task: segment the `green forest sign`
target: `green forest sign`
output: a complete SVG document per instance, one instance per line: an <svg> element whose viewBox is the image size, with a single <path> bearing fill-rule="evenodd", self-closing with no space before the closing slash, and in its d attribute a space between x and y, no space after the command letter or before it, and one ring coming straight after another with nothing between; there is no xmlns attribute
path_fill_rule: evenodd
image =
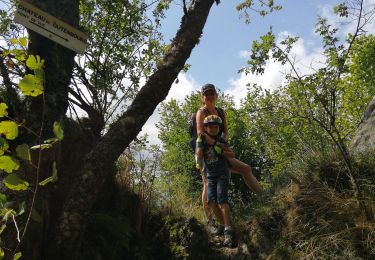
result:
<svg viewBox="0 0 375 260"><path fill-rule="evenodd" d="M74 51L78 53L82 53L85 49L87 45L86 41L87 39L87 35L66 23L47 13L24 1L20 1L14 18L14 21L42 35L47 38L56 42L61 45Z"/></svg>

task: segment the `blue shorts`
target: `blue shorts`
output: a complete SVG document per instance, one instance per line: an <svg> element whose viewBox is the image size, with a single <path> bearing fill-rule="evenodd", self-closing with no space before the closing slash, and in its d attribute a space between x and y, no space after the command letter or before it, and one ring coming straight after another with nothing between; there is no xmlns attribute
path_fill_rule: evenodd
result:
<svg viewBox="0 0 375 260"><path fill-rule="evenodd" d="M217 177L207 176L207 193L206 191L207 197L207 202L214 201L218 203L219 204L228 203L228 194L229 178L228 174L224 174Z"/></svg>

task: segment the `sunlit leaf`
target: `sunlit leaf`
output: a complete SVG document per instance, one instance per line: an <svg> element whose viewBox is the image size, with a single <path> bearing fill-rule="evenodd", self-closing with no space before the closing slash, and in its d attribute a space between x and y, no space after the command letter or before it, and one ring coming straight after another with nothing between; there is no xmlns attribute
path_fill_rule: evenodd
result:
<svg viewBox="0 0 375 260"><path fill-rule="evenodd" d="M0 103L0 117L3 117L8 115L7 108L9 107L4 103Z"/></svg>
<svg viewBox="0 0 375 260"><path fill-rule="evenodd" d="M43 93L44 88L43 87L41 80L37 77L31 74L26 74L23 79L20 81L19 86L23 94L27 96L37 96Z"/></svg>
<svg viewBox="0 0 375 260"><path fill-rule="evenodd" d="M5 221L11 217L13 215L17 214L16 213L13 209L7 208L4 208L0 209L0 216L3 218L1 219Z"/></svg>
<svg viewBox="0 0 375 260"><path fill-rule="evenodd" d="M44 141L45 144L52 144L60 140L57 138L51 138Z"/></svg>
<svg viewBox="0 0 375 260"><path fill-rule="evenodd" d="M3 258L5 255L5 253L3 249L1 247L0 250L0 258Z"/></svg>
<svg viewBox="0 0 375 260"><path fill-rule="evenodd" d="M23 255L21 254L23 253L19 252L15 254L13 258L13 260L17 260Z"/></svg>
<svg viewBox="0 0 375 260"><path fill-rule="evenodd" d="M31 160L30 149L28 145L26 144L21 144L16 147L16 152L18 157L24 160L29 161Z"/></svg>
<svg viewBox="0 0 375 260"><path fill-rule="evenodd" d="M64 136L64 132L59 122L55 121L53 125L53 131L57 139L58 138L60 140L62 140Z"/></svg>
<svg viewBox="0 0 375 260"><path fill-rule="evenodd" d="M25 61L26 57L25 55L26 55L24 50L15 49L11 51L11 52L15 54L15 58L19 61Z"/></svg>
<svg viewBox="0 0 375 260"><path fill-rule="evenodd" d="M5 135L6 139L10 140L14 140L18 135L18 126L15 122L11 121L4 121L0 122L0 134L1 134Z"/></svg>
<svg viewBox="0 0 375 260"><path fill-rule="evenodd" d="M42 149L42 150L51 148L53 146L50 144L43 144L39 145L33 146L29 149L35 150L36 149Z"/></svg>
<svg viewBox="0 0 375 260"><path fill-rule="evenodd" d="M19 178L17 175L13 174L9 174L4 180L3 182L5 186L12 190L17 190L15 191L24 190L28 189L29 183Z"/></svg>
<svg viewBox="0 0 375 260"><path fill-rule="evenodd" d="M53 182L53 177L51 176L47 178L40 182L39 183L40 186L44 186L49 183L52 182Z"/></svg>
<svg viewBox="0 0 375 260"><path fill-rule="evenodd" d="M18 44L18 40L15 38L13 38L9 41L13 44Z"/></svg>
<svg viewBox="0 0 375 260"><path fill-rule="evenodd" d="M40 56L38 55L29 55L29 56L26 61L26 66L33 70L38 70L42 69L44 64L44 60L41 60Z"/></svg>
<svg viewBox="0 0 375 260"><path fill-rule="evenodd" d="M5 139L0 137L0 155L3 155L5 151L9 148L9 144L8 143Z"/></svg>
<svg viewBox="0 0 375 260"><path fill-rule="evenodd" d="M5 172L10 173L14 171L14 170L18 170L20 165L18 161L12 157L7 155L2 155L4 156L0 156L0 169L4 170Z"/></svg>
<svg viewBox="0 0 375 260"><path fill-rule="evenodd" d="M39 185L43 186L49 183L49 182L53 182L57 181L58 178L57 173L56 162L54 162L52 166L52 176L49 177L40 182Z"/></svg>
<svg viewBox="0 0 375 260"><path fill-rule="evenodd" d="M22 47L26 47L27 45L27 38L25 37L21 37L19 40L19 42Z"/></svg>

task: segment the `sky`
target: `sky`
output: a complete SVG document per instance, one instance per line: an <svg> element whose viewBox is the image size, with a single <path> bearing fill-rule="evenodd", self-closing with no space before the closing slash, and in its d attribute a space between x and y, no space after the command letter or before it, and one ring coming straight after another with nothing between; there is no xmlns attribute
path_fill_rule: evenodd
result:
<svg viewBox="0 0 375 260"><path fill-rule="evenodd" d="M332 12L333 7L345 0L275 0L275 4L282 5L282 9L263 17L251 12L251 23L247 25L236 7L242 0L221 0L220 4L212 7L201 38L199 44L194 48L190 57L187 62L191 66L186 73L180 73L178 77L179 82L173 84L166 100L174 99L181 101L193 91L198 91L204 83L212 83L223 92L234 97L234 101L239 105L241 98L246 96L247 89L246 85L255 83L267 89L275 89L283 83L283 73L288 69L277 62L267 62L264 75L248 75L237 73L241 68L246 66L252 42L268 32L270 26L279 41L287 35L297 36L301 37L292 50L298 62L298 70L304 74L311 72L310 66L317 68L322 60L323 62L321 38L315 33L315 26L318 16L326 17L332 23L336 25L341 22ZM182 0L174 0L162 23L162 30L166 44L173 38L179 27L182 14ZM160 117L157 108L143 128L141 134L148 133L151 145L160 143L157 137L158 133L155 125ZM343 36L353 30L353 24L349 24L342 27L340 32ZM364 0L367 10L375 5L375 0ZM375 22L368 27L369 33L375 33ZM0 0L0 8L3 2Z"/></svg>
<svg viewBox="0 0 375 260"><path fill-rule="evenodd" d="M268 62L264 75L246 75L238 73L239 69L245 66L248 59L252 41L258 40L260 36L266 34L271 26L273 31L279 40L288 35L299 36L300 38L292 52L298 61L300 73L309 73L311 65L318 68L320 61L323 61L321 39L315 32L315 27L318 15L325 17L335 25L341 21L332 13L333 7L343 1L333 0L311 0L307 1L295 0L275 0L275 3L282 5L282 10L272 13L264 18L252 12L251 16L252 22L247 25L236 9L239 0L222 0L220 4L212 7L199 44L195 47L187 63L191 65L187 73L180 73L178 77L179 83L173 85L166 100L174 99L181 100L193 91L199 90L204 83L212 83L224 93L232 95L237 105L246 94L246 83L256 83L267 89L276 89L283 81L282 73L287 69L276 62ZM179 26L182 12L181 0L177 0L166 14L167 18L163 22L163 31L166 42L170 41L174 36ZM160 119L156 110L144 127L142 133L148 133L151 144L159 143L157 136L157 130L154 124ZM343 27L342 36L353 29L353 24L349 24ZM365 0L368 5L375 5L375 0ZM369 31L375 33L374 24Z"/></svg>

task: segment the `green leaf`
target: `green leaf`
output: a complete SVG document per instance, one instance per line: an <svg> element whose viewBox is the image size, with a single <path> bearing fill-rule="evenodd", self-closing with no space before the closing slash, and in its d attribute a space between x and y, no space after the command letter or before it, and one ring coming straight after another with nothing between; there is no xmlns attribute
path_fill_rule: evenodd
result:
<svg viewBox="0 0 375 260"><path fill-rule="evenodd" d="M9 145L7 141L6 140L6 139L0 137L0 155L3 155L5 151L9 148Z"/></svg>
<svg viewBox="0 0 375 260"><path fill-rule="evenodd" d="M18 145L16 148L16 152L18 157L24 160L29 161L31 160L30 149L28 145L24 143L25 144Z"/></svg>
<svg viewBox="0 0 375 260"><path fill-rule="evenodd" d="M0 258L3 258L5 255L5 253L3 249L1 247L0 250Z"/></svg>
<svg viewBox="0 0 375 260"><path fill-rule="evenodd" d="M57 139L62 140L64 137L64 132L59 122L55 121L53 125L53 131Z"/></svg>
<svg viewBox="0 0 375 260"><path fill-rule="evenodd" d="M19 252L15 254L13 258L13 260L17 260L23 255L21 254L23 253Z"/></svg>
<svg viewBox="0 0 375 260"><path fill-rule="evenodd" d="M27 45L27 38L25 37L21 37L19 40L19 42L22 47L26 47Z"/></svg>
<svg viewBox="0 0 375 260"><path fill-rule="evenodd" d="M18 135L18 126L15 122L11 121L4 121L0 122L0 134L1 134L5 135L6 139L10 140L14 140Z"/></svg>
<svg viewBox="0 0 375 260"><path fill-rule="evenodd" d="M52 176L49 177L40 182L39 185L43 186L49 183L50 182L54 182L58 180L56 164L56 162L53 162L52 169Z"/></svg>
<svg viewBox="0 0 375 260"><path fill-rule="evenodd" d="M28 60L27 58L26 63L27 67L28 67L33 70L39 70L43 69L44 61L43 59L42 61L39 55L29 55Z"/></svg>
<svg viewBox="0 0 375 260"><path fill-rule="evenodd" d="M7 155L3 155L5 156L0 156L0 169L4 170L5 172L10 173L14 171L12 170L18 170L20 165L18 161L12 157Z"/></svg>
<svg viewBox="0 0 375 260"><path fill-rule="evenodd" d="M31 74L26 74L23 79L20 81L19 86L23 94L27 96L37 96L43 93L44 89L41 80L37 77Z"/></svg>
<svg viewBox="0 0 375 260"><path fill-rule="evenodd" d="M43 144L39 145L33 146L29 149L35 150L36 149L42 149L42 150L51 148L53 146L50 144Z"/></svg>
<svg viewBox="0 0 375 260"><path fill-rule="evenodd" d="M3 182L5 186L12 190L18 191L21 190L25 190L28 188L29 184L29 183L21 179L16 175L14 174L9 174L4 180Z"/></svg>
<svg viewBox="0 0 375 260"><path fill-rule="evenodd" d="M8 112L6 111L8 107L6 104L7 103L0 103L0 117L3 117L8 115Z"/></svg>
<svg viewBox="0 0 375 260"><path fill-rule="evenodd" d="M5 194L1 193L0 194L0 203L3 204L5 203L7 199Z"/></svg>
<svg viewBox="0 0 375 260"><path fill-rule="evenodd" d="M3 221L5 221L9 219L9 217L16 215L16 213L13 209L7 208L2 208L0 211L0 216L1 216Z"/></svg>

